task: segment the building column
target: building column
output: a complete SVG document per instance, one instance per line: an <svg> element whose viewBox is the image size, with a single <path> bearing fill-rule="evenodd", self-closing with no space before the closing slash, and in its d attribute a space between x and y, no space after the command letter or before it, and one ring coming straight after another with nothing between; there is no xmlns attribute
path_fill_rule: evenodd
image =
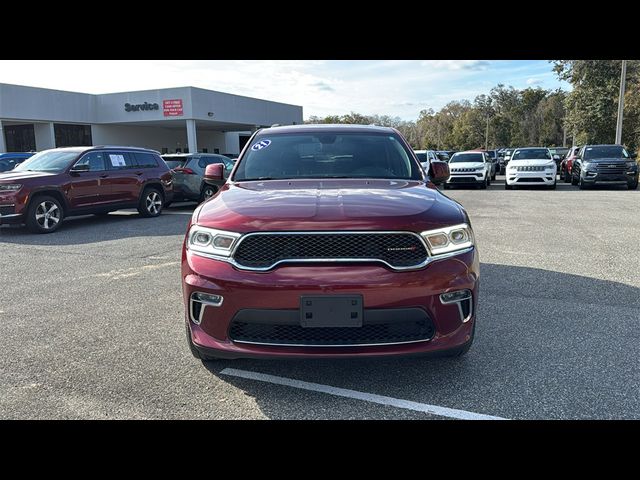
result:
<svg viewBox="0 0 640 480"><path fill-rule="evenodd" d="M198 153L197 144L196 125L195 120L191 119L186 121L187 133L187 138L189 153Z"/></svg>
<svg viewBox="0 0 640 480"><path fill-rule="evenodd" d="M56 148L55 137L55 133L54 126L53 122L49 122L45 123L34 123L34 131L36 146L36 150L40 151L48 149Z"/></svg>
<svg viewBox="0 0 640 480"><path fill-rule="evenodd" d="M5 137L3 128L1 119L0 122L0 153L4 153L6 152L6 148Z"/></svg>

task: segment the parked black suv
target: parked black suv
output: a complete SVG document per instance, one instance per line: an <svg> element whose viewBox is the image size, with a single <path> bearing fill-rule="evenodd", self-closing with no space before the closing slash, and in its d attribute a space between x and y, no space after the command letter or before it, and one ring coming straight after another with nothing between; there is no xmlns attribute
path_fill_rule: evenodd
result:
<svg viewBox="0 0 640 480"><path fill-rule="evenodd" d="M94 147L74 147L45 150L34 155L10 171L0 174L0 225L6 223L25 223L30 230L37 233L51 233L58 229L67 216L88 214L103 214L123 208L137 208L141 216L152 217L159 216L164 205L172 200L173 193L171 171L156 151L132 147L98 146Z"/></svg>
<svg viewBox="0 0 640 480"><path fill-rule="evenodd" d="M638 165L636 160L632 159L624 147L620 145L585 145L580 150L574 160L571 171L572 175L571 181L572 185L579 185L582 190L592 185L601 184L626 184L630 190L636 189L638 185Z"/></svg>

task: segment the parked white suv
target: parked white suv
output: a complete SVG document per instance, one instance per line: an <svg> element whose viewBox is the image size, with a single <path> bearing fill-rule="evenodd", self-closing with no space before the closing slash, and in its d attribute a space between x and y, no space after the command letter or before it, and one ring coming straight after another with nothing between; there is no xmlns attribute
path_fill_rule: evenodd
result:
<svg viewBox="0 0 640 480"><path fill-rule="evenodd" d="M491 160L485 151L465 151L455 153L449 161L450 177L444 185L445 190L453 184L470 184L479 185L481 189L486 189L489 184L490 186L492 165Z"/></svg>
<svg viewBox="0 0 640 480"><path fill-rule="evenodd" d="M536 147L528 147L515 149L507 166L506 171L506 178L505 189L511 189L515 186L523 185L526 186L545 186L552 189L556 189L556 180L557 166L548 148Z"/></svg>
<svg viewBox="0 0 640 480"><path fill-rule="evenodd" d="M414 150L414 152L425 172L429 172L429 166L431 161L437 161L439 160L435 151L431 150Z"/></svg>

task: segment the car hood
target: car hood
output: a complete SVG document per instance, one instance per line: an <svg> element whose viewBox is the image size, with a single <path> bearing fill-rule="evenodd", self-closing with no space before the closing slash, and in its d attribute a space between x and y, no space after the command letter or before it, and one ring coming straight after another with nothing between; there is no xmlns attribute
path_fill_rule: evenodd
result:
<svg viewBox="0 0 640 480"><path fill-rule="evenodd" d="M478 162L457 162L453 163L449 163L449 166L451 170L455 169L456 168L482 168L484 167L484 163Z"/></svg>
<svg viewBox="0 0 640 480"><path fill-rule="evenodd" d="M617 158L598 158L596 159L585 159L584 162L587 163L625 163L629 161L635 161L631 159Z"/></svg>
<svg viewBox="0 0 640 480"><path fill-rule="evenodd" d="M13 183L27 181L31 179L41 178L46 177L52 177L58 175L57 173L48 172L28 171L19 171L12 170L4 172L0 172L0 183Z"/></svg>
<svg viewBox="0 0 640 480"><path fill-rule="evenodd" d="M194 219L200 225L243 233L257 231L332 230L400 230L417 232L466 222L466 215L459 204L421 181L360 179L332 179L328 180L283 180L259 182L242 182L226 184L217 195L205 203L200 210L194 213Z"/></svg>
<svg viewBox="0 0 640 480"><path fill-rule="evenodd" d="M555 164L554 160L550 159L519 159L517 160L510 160L509 166L534 166L545 165L553 163Z"/></svg>

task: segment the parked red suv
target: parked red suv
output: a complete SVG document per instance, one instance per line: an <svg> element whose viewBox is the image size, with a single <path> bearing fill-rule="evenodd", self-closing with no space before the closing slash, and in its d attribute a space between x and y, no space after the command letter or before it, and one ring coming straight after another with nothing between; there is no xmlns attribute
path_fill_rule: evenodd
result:
<svg viewBox="0 0 640 480"><path fill-rule="evenodd" d="M446 162L431 162L428 178L408 144L395 129L370 126L340 125L300 125L263 129L252 135L220 193L194 210L183 246L182 271L187 340L193 355L198 359L253 357L347 357L428 353L460 355L468 351L474 336L479 274L479 259L469 219L462 206L439 192L434 184L449 178ZM221 165L207 166L206 179L223 178Z"/></svg>
<svg viewBox="0 0 640 480"><path fill-rule="evenodd" d="M94 213L99 214L123 208L137 208L142 216L153 217L160 214L165 203L170 201L173 194L171 174L169 169L156 151L139 148L98 146L100 147L75 147L46 150L36 154L9 172L0 173L0 225L6 223L25 223L30 230L37 233L50 233L58 229L66 216Z"/></svg>

